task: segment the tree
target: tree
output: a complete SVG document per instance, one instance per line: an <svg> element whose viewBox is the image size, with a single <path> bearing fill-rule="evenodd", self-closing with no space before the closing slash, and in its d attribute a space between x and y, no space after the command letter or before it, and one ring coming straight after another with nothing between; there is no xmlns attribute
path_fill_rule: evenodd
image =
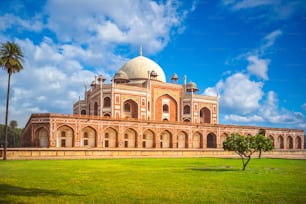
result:
<svg viewBox="0 0 306 204"><path fill-rule="evenodd" d="M12 134L13 138L12 143L13 141L13 147L16 147L16 129L18 126L18 124L16 120L11 120L10 122L10 126L9 124L11 130L13 133Z"/></svg>
<svg viewBox="0 0 306 204"><path fill-rule="evenodd" d="M223 142L223 149L226 150L230 151L234 151L241 157L243 165L243 169L241 170L245 170L245 169L250 160L253 153L257 151L257 147L255 144L255 137L249 136L243 136L239 134L232 134L231 136L226 139L227 140Z"/></svg>
<svg viewBox="0 0 306 204"><path fill-rule="evenodd" d="M259 158L261 158L262 151L264 152L269 151L273 149L273 145L271 139L266 137L265 136L261 134L258 134L254 136L255 138L255 144L254 144L256 147L257 151L259 151L258 159Z"/></svg>
<svg viewBox="0 0 306 204"><path fill-rule="evenodd" d="M14 73L21 71L23 68L23 66L21 62L23 62L23 54L19 46L15 43L9 42L5 42L7 43L1 43L0 50L0 67L4 67L2 68L7 71L8 75L8 83L7 90L6 105L5 126L4 148L4 150L3 160L4 160L8 159L7 158L6 154L8 142L8 113L10 89L10 85L11 75Z"/></svg>

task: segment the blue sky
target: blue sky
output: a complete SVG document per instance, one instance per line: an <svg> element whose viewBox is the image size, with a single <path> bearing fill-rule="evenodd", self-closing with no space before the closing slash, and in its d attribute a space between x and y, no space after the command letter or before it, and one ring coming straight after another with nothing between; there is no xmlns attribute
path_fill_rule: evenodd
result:
<svg viewBox="0 0 306 204"><path fill-rule="evenodd" d="M281 0L268 0L178 1L100 0L83 1L79 0L47 0L43 1L23 0L1 0L0 11L0 42L13 41L19 44L25 55L24 70L12 76L9 120L17 120L20 127L24 126L31 113L51 112L72 114L72 105L79 96L83 97L84 83L89 84L95 75L102 74L109 80L126 61L138 55L140 44L143 48L143 54L155 61L163 68L168 80L175 71L180 78L179 82L183 83L183 76L187 75L187 81L197 82L200 94L214 95L219 93L219 123L228 124L252 125L306 129L306 3L302 0L285 1ZM7 73L0 69L0 123L4 122Z"/></svg>

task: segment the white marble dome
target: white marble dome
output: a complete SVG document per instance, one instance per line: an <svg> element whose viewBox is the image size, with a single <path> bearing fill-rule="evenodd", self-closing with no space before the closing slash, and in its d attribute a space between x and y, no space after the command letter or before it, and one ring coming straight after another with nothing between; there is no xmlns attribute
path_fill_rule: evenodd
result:
<svg viewBox="0 0 306 204"><path fill-rule="evenodd" d="M139 81L143 80L148 79L148 70L150 74L153 70L154 71L156 72L158 76L157 76L156 80L164 82L166 82L166 80L164 72L162 68L156 63L150 59L141 55L130 60L123 65L118 72L122 71L126 73L130 81Z"/></svg>

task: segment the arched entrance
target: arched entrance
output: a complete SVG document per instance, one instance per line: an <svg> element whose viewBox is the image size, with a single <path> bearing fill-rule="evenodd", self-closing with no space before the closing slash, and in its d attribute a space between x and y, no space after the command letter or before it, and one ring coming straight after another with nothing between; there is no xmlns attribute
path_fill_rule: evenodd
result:
<svg viewBox="0 0 306 204"><path fill-rule="evenodd" d="M278 144L278 148L280 149L284 149L284 140L282 136L279 136L277 140Z"/></svg>
<svg viewBox="0 0 306 204"><path fill-rule="evenodd" d="M207 136L207 148L216 148L217 147L216 144L216 135L213 133L209 133Z"/></svg>
<svg viewBox="0 0 306 204"><path fill-rule="evenodd" d="M82 129L81 134L81 140L80 142L81 146L86 147L96 147L96 132L93 128L89 127L86 127Z"/></svg>
<svg viewBox="0 0 306 204"><path fill-rule="evenodd" d="M297 149L301 149L302 147L302 141L300 137L301 136L297 136L295 140L296 146Z"/></svg>
<svg viewBox="0 0 306 204"><path fill-rule="evenodd" d="M151 148L155 147L155 135L153 131L148 129L149 130L146 130L143 134L142 143L142 147L145 148Z"/></svg>
<svg viewBox="0 0 306 204"><path fill-rule="evenodd" d="M127 148L133 148L137 147L137 132L133 129L130 128L128 129L124 132L124 137L123 139L124 143L124 147Z"/></svg>
<svg viewBox="0 0 306 204"><path fill-rule="evenodd" d="M178 120L177 117L178 108L176 100L174 98L167 94L166 94L157 98L154 108L155 108L155 119L161 121L165 119L166 119L171 122L174 122Z"/></svg>
<svg viewBox="0 0 306 204"><path fill-rule="evenodd" d="M105 129L104 134L104 147L107 148L114 148L118 146L118 135L116 130L112 128L108 127L110 128Z"/></svg>
<svg viewBox="0 0 306 204"><path fill-rule="evenodd" d="M203 147L203 137L199 132L195 132L193 135L192 142L192 147L196 149L204 148Z"/></svg>
<svg viewBox="0 0 306 204"><path fill-rule="evenodd" d="M200 112L200 122L203 123L211 123L211 114L210 110L206 107L205 107L201 109Z"/></svg>
<svg viewBox="0 0 306 204"><path fill-rule="evenodd" d="M272 142L272 147L275 148L275 144L274 137L271 135L268 136L268 137Z"/></svg>
<svg viewBox="0 0 306 204"><path fill-rule="evenodd" d="M138 105L134 100L130 99L128 100L127 100L123 103L124 117L125 118L133 118L138 119Z"/></svg>
<svg viewBox="0 0 306 204"><path fill-rule="evenodd" d="M160 148L169 148L173 147L172 140L172 135L169 131L165 130L161 132L160 137Z"/></svg>
<svg viewBox="0 0 306 204"><path fill-rule="evenodd" d="M182 131L178 133L177 138L177 148L188 148L188 137L187 133L186 133Z"/></svg>
<svg viewBox="0 0 306 204"><path fill-rule="evenodd" d="M293 149L293 138L290 136L288 136L287 139L287 149Z"/></svg>
<svg viewBox="0 0 306 204"><path fill-rule="evenodd" d="M37 137L39 141L39 147L49 147L49 142L48 133L47 129L42 127L43 128L39 128L36 133L37 135Z"/></svg>
<svg viewBox="0 0 306 204"><path fill-rule="evenodd" d="M57 147L73 147L74 145L74 133L72 128L68 126L64 125L57 129L56 133L57 141Z"/></svg>

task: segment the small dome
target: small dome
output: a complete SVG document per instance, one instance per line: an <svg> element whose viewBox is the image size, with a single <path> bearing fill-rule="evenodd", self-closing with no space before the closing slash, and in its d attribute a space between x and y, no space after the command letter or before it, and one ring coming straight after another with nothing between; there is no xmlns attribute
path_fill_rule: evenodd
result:
<svg viewBox="0 0 306 204"><path fill-rule="evenodd" d="M189 92L194 92L198 91L198 89L196 83L195 83L191 81L187 84L186 89L186 91Z"/></svg>
<svg viewBox="0 0 306 204"><path fill-rule="evenodd" d="M125 83L129 81L127 74L123 71L119 70L115 75L114 78L114 82L117 83L117 82L122 83L124 82Z"/></svg>
<svg viewBox="0 0 306 204"><path fill-rule="evenodd" d="M174 73L171 78L171 80L176 81L179 79L177 74L175 73Z"/></svg>
<svg viewBox="0 0 306 204"><path fill-rule="evenodd" d="M157 78L158 75L156 71L155 73L154 69L152 72L151 70L150 77L155 78Z"/></svg>
<svg viewBox="0 0 306 204"><path fill-rule="evenodd" d="M130 81L139 81L148 79L148 73L151 73L153 69L155 71L157 76L156 80L164 82L166 82L165 77L164 71L163 70L158 64L146 57L142 56L139 56L132 59L127 62L121 67L119 71L122 71L126 73Z"/></svg>

